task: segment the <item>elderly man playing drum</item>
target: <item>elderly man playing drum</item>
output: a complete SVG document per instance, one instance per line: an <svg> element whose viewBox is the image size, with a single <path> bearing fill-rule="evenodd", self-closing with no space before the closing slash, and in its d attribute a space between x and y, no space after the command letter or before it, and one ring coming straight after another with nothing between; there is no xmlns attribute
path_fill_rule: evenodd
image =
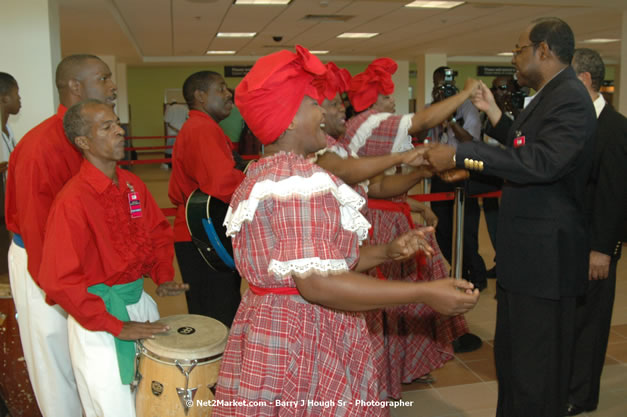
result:
<svg viewBox="0 0 627 417"><path fill-rule="evenodd" d="M160 318L155 303L143 290L143 276L148 275L158 284L157 295L177 295L187 289L187 285L173 282L173 231L144 184L135 174L118 168L116 163L124 157L124 139L119 120L110 107L97 100L88 100L72 106L64 116L64 127L67 137L82 153L84 157L79 171L63 188L52 207L47 223L40 274L40 282L49 303L58 303L69 313L68 330L70 353L85 416L135 417L135 404L129 385L134 376L135 339L150 338L169 329L166 325L149 323Z"/></svg>

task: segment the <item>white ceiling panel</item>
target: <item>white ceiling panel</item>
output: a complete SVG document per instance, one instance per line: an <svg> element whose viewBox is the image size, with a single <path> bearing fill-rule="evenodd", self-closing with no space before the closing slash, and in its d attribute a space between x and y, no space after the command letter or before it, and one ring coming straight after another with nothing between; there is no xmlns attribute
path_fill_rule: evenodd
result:
<svg viewBox="0 0 627 417"><path fill-rule="evenodd" d="M291 48L298 43L312 49L324 49L337 56L389 56L399 59L414 60L418 54L438 52L454 56L493 56L498 52L510 50L521 32L531 20L543 16L557 16L566 20L574 30L578 46L591 46L608 58L618 60L620 53L620 42L598 45L580 44L581 40L593 37L621 38L622 13L627 11L627 0L480 0L480 4L471 2L453 9L416 9L403 7L411 0L293 0L288 6L235 6L231 0L60 0L62 47L64 53L89 51L98 54L115 55L120 62L137 63L147 57L159 57L159 61L180 61L181 57L205 56L206 49L236 50L238 57L265 55L281 48ZM214 36L219 31L257 31L257 37L245 39L219 39ZM345 31L380 32L379 36L366 40L337 39L337 35ZM309 15L317 15L316 19L305 19ZM273 40L277 35L282 38L278 43ZM332 21L345 17L345 21Z"/></svg>

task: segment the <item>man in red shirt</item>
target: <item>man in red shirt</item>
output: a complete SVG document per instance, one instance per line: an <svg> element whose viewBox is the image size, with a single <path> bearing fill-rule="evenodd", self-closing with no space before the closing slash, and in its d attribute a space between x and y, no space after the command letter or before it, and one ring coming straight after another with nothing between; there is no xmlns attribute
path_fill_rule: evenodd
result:
<svg viewBox="0 0 627 417"><path fill-rule="evenodd" d="M193 243L186 223L185 212L186 201L191 193L197 189L228 204L234 191L245 177L244 173L236 168L229 139L220 127L218 123L229 115L233 106L233 99L222 76L216 72L202 71L193 74L186 79L183 86L183 95L190 109L189 116L178 135L173 150L173 167L169 185L169 199L178 208L174 226L175 250L183 281L190 285L190 291L186 293L189 313L204 315L217 319L230 326L241 300L240 291L241 278L237 272L219 272L210 267L201 256Z"/></svg>
<svg viewBox="0 0 627 417"><path fill-rule="evenodd" d="M169 330L166 325L147 322L159 319L156 303L143 290L143 276L150 276L157 285L157 295L176 295L188 287L173 281L173 231L143 182L135 175L116 166L124 156L124 132L112 108L97 100L88 100L71 107L64 116L64 128L69 139L82 153L84 157L79 171L59 193L51 209L46 228L39 281L49 300L60 304L68 313L68 333L71 359L81 399L86 416L135 417L135 402L129 386L134 377L135 341Z"/></svg>
<svg viewBox="0 0 627 417"><path fill-rule="evenodd" d="M22 138L11 155L7 180L5 211L7 228L15 234L9 250L9 272L13 297L19 317L18 324L27 367L40 410L46 416L77 417L82 415L81 406L70 361L67 339L67 313L58 306L51 307L45 301L45 295L38 285L38 280L44 236L44 229L51 205L56 195L70 178L78 172L82 159L80 152L68 141L63 130L62 119L68 107L86 98L98 98L113 108L116 97L116 87L111 78L111 73L107 65L94 55L71 55L62 60L56 71L56 83L61 103L56 114L35 127Z"/></svg>

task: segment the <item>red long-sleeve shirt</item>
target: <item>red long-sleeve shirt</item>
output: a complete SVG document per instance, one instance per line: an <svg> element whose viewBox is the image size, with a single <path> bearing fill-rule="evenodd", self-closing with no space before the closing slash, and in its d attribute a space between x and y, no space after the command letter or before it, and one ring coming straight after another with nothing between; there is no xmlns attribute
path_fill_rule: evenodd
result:
<svg viewBox="0 0 627 417"><path fill-rule="evenodd" d="M63 117L67 109L64 105L60 105L55 115L47 119L29 131L20 141L11 154L7 179L5 209L7 229L22 236L28 257L28 271L37 284L44 236L45 225L52 204L56 195L63 187L79 170L82 159L80 152L68 141L63 129Z"/></svg>
<svg viewBox="0 0 627 417"><path fill-rule="evenodd" d="M149 275L157 285L172 280L174 275L173 262L174 251L172 229L143 182L136 175L116 167L119 186L85 159L78 173L59 194L52 207L46 227L46 235L40 272L40 285L46 293L49 301L58 303L86 329L94 331L107 331L117 336L122 328L122 322L107 312L104 303L100 297L87 292L88 286L104 283L110 286L132 282L144 275ZM128 192L133 190L138 193L141 206L141 217L131 218Z"/></svg>
<svg viewBox="0 0 627 417"><path fill-rule="evenodd" d="M198 188L205 193L228 204L233 193L246 176L235 168L235 162L233 157L229 139L217 123L206 113L196 110L191 110L188 118L178 135L173 150L173 168L169 184L168 194L172 203L177 206L177 212L174 224L174 241L191 241L185 218L185 207L187 199L192 192Z"/></svg>

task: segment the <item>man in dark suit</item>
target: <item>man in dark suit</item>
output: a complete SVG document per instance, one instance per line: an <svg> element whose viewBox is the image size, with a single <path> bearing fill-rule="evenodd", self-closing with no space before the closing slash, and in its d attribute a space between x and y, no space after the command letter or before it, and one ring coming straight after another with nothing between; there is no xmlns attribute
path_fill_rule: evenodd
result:
<svg viewBox="0 0 627 417"><path fill-rule="evenodd" d="M497 417L555 417L563 414L573 349L576 296L584 293L588 268L588 237L584 212L584 192L592 161L593 139L596 123L594 109L586 91L570 66L574 50L574 37L569 25L557 18L536 20L520 35L512 61L520 84L538 91L514 121L503 115L486 85L472 98L473 103L487 114L491 124L486 133L502 142L505 148L494 147L481 143L459 143L456 152L448 146L436 146L427 153L428 160L437 171L457 166L505 178L497 234L497 262L499 266L497 318L494 349L499 387Z"/></svg>
<svg viewBox="0 0 627 417"><path fill-rule="evenodd" d="M595 140L593 169L588 181L586 192L586 206L590 227L590 246L588 280L588 288L586 294L578 299L576 313L576 340L565 416L572 416L596 409L599 401L600 381L609 337L616 282L616 266L621 254L621 241L627 234L627 119L607 104L599 91L604 78L605 70L604 64L599 54L592 49L577 49L573 59L573 68L586 88L593 102L598 120Z"/></svg>

